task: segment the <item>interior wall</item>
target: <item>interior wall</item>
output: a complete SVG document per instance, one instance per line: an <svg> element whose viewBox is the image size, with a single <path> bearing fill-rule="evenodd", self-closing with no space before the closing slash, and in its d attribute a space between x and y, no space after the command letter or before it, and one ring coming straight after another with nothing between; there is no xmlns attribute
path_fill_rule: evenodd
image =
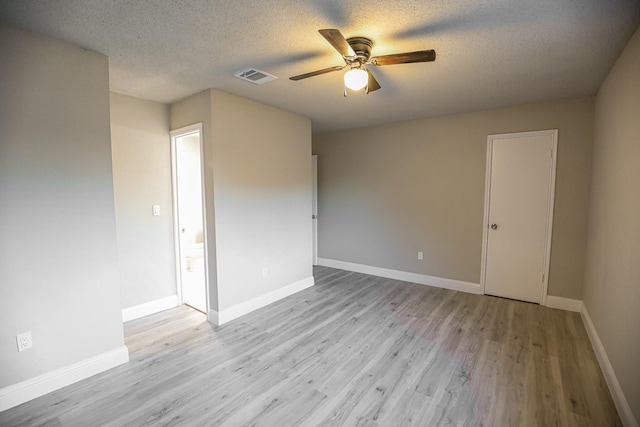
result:
<svg viewBox="0 0 640 427"><path fill-rule="evenodd" d="M110 97L112 155L119 270L122 290L122 308L128 308L177 294L173 232L170 141L169 132L169 106L111 92ZM160 216L152 216L152 205L160 205Z"/></svg>
<svg viewBox="0 0 640 427"><path fill-rule="evenodd" d="M206 214L207 252L209 292L209 309L218 311L217 259L216 248L215 219L213 168L213 145L211 113L211 90L206 90L176 103L170 105L170 129L174 130L202 122L203 129L201 137L203 146L205 168L204 185L204 199Z"/></svg>
<svg viewBox="0 0 640 427"><path fill-rule="evenodd" d="M119 284L110 137L108 60L106 56L5 26L0 26L0 53L3 63L0 69L0 281L0 387L4 387L124 347ZM16 334L32 331L33 349L19 353L16 346Z"/></svg>
<svg viewBox="0 0 640 427"><path fill-rule="evenodd" d="M640 334L638 327L640 320L640 201L638 189L640 181L640 31L638 30L618 59L599 91L596 102L594 156L591 202L589 217L589 235L586 266L584 303L615 372L617 378L636 419L640 421Z"/></svg>
<svg viewBox="0 0 640 427"><path fill-rule="evenodd" d="M218 285L221 311L296 282L312 277L311 242L311 123L309 119L262 104L216 90L211 90L214 157L215 202ZM268 276L263 278L263 268L268 268Z"/></svg>
<svg viewBox="0 0 640 427"><path fill-rule="evenodd" d="M550 129L559 129L555 206L549 284L549 295L581 299L584 267L591 159L594 98L588 97L411 121L350 131L313 135L313 153L318 155L319 202L319 257L475 283L480 283L487 135ZM417 260L417 251L424 251L424 261Z"/></svg>

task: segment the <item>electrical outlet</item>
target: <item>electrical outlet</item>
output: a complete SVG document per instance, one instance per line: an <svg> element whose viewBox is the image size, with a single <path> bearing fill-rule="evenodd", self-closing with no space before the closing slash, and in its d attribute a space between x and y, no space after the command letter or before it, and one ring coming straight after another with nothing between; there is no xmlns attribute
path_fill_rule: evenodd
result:
<svg viewBox="0 0 640 427"><path fill-rule="evenodd" d="M262 274L263 278L266 278L268 275L268 270L266 267L262 269Z"/></svg>
<svg viewBox="0 0 640 427"><path fill-rule="evenodd" d="M23 333L16 336L18 349L19 352L32 348L33 344L32 341L31 332L29 331L24 333Z"/></svg>
<svg viewBox="0 0 640 427"><path fill-rule="evenodd" d="M417 259L419 260L423 260L423 253L422 251L418 251L417 255Z"/></svg>

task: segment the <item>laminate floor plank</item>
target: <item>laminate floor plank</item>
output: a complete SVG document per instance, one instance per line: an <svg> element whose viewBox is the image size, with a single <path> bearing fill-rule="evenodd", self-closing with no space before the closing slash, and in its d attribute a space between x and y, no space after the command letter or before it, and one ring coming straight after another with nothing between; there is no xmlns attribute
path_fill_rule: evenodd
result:
<svg viewBox="0 0 640 427"><path fill-rule="evenodd" d="M497 385L500 377L501 361L504 345L495 341L486 338L482 343L478 356L475 369L476 373L470 374L471 390L473 397L473 409L477 426L491 426L495 425L494 420L498 405L497 402Z"/></svg>
<svg viewBox="0 0 640 427"><path fill-rule="evenodd" d="M507 299L463 293L323 267L315 267L314 286L219 327L211 325L201 313L184 306L125 323L125 339L131 362L0 413L0 426L275 426L279 427L298 426L508 426L622 426L579 315Z"/></svg>

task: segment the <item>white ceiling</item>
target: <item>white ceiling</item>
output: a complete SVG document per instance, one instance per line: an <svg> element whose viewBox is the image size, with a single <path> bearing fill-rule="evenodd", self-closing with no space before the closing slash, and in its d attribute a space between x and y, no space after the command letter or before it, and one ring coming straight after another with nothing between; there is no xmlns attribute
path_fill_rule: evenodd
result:
<svg viewBox="0 0 640 427"><path fill-rule="evenodd" d="M229 0L215 1L193 0L0 0L0 21L109 55L111 90L168 104L208 88L216 88L311 117L314 133L357 128L374 124L594 94L623 48L640 23L640 0L367 0ZM374 40L373 56L434 48L438 57L434 63L394 65L372 69L383 88L368 95L354 92L343 98L342 71L293 82L287 77L343 63L341 57L316 30L324 28L339 28L346 37L361 35ZM232 77L234 72L251 66L275 75L280 79L263 85L254 85Z"/></svg>

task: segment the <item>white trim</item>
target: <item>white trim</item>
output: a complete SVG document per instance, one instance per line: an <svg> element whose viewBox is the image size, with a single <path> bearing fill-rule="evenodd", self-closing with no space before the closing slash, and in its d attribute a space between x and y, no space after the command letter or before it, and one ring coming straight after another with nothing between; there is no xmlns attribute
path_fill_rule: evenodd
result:
<svg viewBox="0 0 640 427"><path fill-rule="evenodd" d="M419 284L436 287L476 294L481 294L480 284L476 283L461 281L453 279L443 278L421 274L371 266L360 264L322 258L318 258L318 265L361 273Z"/></svg>
<svg viewBox="0 0 640 427"><path fill-rule="evenodd" d="M552 308L559 309L567 311L576 312L581 312L582 308L582 301L563 297L548 295L547 297L545 306Z"/></svg>
<svg viewBox="0 0 640 427"><path fill-rule="evenodd" d="M551 136L552 143L548 204L547 209L544 262L544 266L540 304L546 307L547 303L548 282L550 265L552 231L553 225L553 217L555 197L555 185L556 179L557 155L558 129L547 130L502 134L487 135L487 155L485 179L485 190L482 245L481 268L480 285L481 293L485 295L486 269L488 242L489 210L489 202L491 190L491 174L493 141L499 139L506 139L536 136Z"/></svg>
<svg viewBox="0 0 640 427"><path fill-rule="evenodd" d="M312 167L312 213L311 211L312 217L312 265L318 265L318 184L317 155L311 155Z"/></svg>
<svg viewBox="0 0 640 427"><path fill-rule="evenodd" d="M625 427L640 427L638 422L635 418L630 405L626 398L614 371L605 349L599 337L595 327L588 313L586 306L583 303L581 313L586 330L603 374L622 422Z"/></svg>
<svg viewBox="0 0 640 427"><path fill-rule="evenodd" d="M199 132L202 134L203 125L202 121L197 123L180 128L176 129L170 131L170 136L175 138L176 137L185 136Z"/></svg>
<svg viewBox="0 0 640 427"><path fill-rule="evenodd" d="M176 286L179 304L182 304L183 300L182 294L181 277L181 262L179 240L179 226L178 213L177 190L177 179L176 172L177 168L176 159L176 147L175 140L177 135L170 132L171 173L172 187L172 199L173 221L174 247ZM179 128L176 132L180 132Z"/></svg>
<svg viewBox="0 0 640 427"><path fill-rule="evenodd" d="M177 295L170 296L127 308L122 309L122 315L123 323L153 314L176 307L180 305L179 299Z"/></svg>
<svg viewBox="0 0 640 427"><path fill-rule="evenodd" d="M92 376L128 362L129 360L129 354L126 345L122 347L76 363L46 373L10 386L0 389L0 412L1 412L62 388Z"/></svg>
<svg viewBox="0 0 640 427"><path fill-rule="evenodd" d="M247 301L225 309L219 312L210 309L208 313L208 321L216 325L221 325L256 310L310 287L314 285L314 278L311 276L268 293Z"/></svg>
<svg viewBox="0 0 640 427"><path fill-rule="evenodd" d="M481 265L480 286L481 294L485 294L486 263L488 240L489 218L489 202L491 191L491 176L492 154L492 150L491 143L488 138L486 153L485 178L484 210L482 227L483 229L481 259Z"/></svg>
<svg viewBox="0 0 640 427"><path fill-rule="evenodd" d="M218 326L222 324L219 321L219 313L213 309L209 309L208 313L207 314L207 318L208 322Z"/></svg>
<svg viewBox="0 0 640 427"><path fill-rule="evenodd" d="M548 281L550 269L551 250L555 200L556 175L557 165L557 158L558 130L553 130L541 131L541 133L550 133L552 137L551 164L551 175L549 185L549 194L547 214L547 229L545 253L545 267L541 303L543 305L547 305L548 291Z"/></svg>
<svg viewBox="0 0 640 427"><path fill-rule="evenodd" d="M200 138L200 157L201 189L203 232L204 261L205 287L205 312L209 312L209 249L207 217L206 178L206 162L204 149L205 143L203 128L203 122L194 124L170 131L171 143L170 141L173 204L174 234L174 239L176 274L176 284L179 304L183 303L182 287L180 245L179 217L178 212L176 141L176 138L198 133Z"/></svg>

